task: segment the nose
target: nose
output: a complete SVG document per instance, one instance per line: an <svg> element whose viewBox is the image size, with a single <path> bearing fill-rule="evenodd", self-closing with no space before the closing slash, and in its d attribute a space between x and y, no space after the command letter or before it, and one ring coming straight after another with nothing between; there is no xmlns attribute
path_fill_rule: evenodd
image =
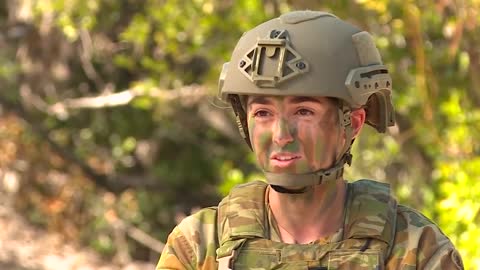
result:
<svg viewBox="0 0 480 270"><path fill-rule="evenodd" d="M291 131L291 128L286 120L286 119L281 118L276 121L273 132L273 142L279 146L282 147L294 141Z"/></svg>

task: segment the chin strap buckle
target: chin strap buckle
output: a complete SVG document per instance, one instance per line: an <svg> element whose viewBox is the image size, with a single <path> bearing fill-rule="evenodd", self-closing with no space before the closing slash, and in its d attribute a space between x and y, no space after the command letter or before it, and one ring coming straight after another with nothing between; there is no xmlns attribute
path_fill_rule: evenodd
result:
<svg viewBox="0 0 480 270"><path fill-rule="evenodd" d="M349 151L351 150L349 149L347 153L345 155L345 160L344 158L346 165L347 163L350 167L352 162L353 156Z"/></svg>
<svg viewBox="0 0 480 270"><path fill-rule="evenodd" d="M351 110L348 108L344 108L342 111L341 109L342 121L343 119L342 123L341 123L344 128L348 128L346 127L351 126Z"/></svg>

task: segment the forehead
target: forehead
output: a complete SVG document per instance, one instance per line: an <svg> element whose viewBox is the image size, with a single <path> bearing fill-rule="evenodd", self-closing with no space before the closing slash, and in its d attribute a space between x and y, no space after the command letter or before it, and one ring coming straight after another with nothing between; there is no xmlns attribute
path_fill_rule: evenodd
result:
<svg viewBox="0 0 480 270"><path fill-rule="evenodd" d="M291 104L296 104L305 102L316 103L324 105L333 105L334 103L333 98L321 97L299 96L273 96L255 95L251 95L246 98L247 105L260 104L274 104L278 103Z"/></svg>

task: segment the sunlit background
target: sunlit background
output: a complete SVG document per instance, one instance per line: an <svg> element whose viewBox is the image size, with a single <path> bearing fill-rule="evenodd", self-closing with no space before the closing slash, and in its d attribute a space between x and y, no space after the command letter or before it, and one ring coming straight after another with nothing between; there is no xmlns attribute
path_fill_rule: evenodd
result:
<svg viewBox="0 0 480 270"><path fill-rule="evenodd" d="M261 177L253 157L239 135L232 119L232 113L216 100L216 83L221 65L228 60L233 47L243 32L268 19L293 9L309 9L329 11L373 33L384 60L394 77L394 100L397 124L384 135L379 135L367 127L355 145L353 167L347 170L348 179L370 178L391 183L397 196L402 203L419 209L440 226L458 248L468 269L478 269L480 259L480 0L401 1L397 0L317 1L245 0L5 0L0 3L0 221L0 269L40 270L45 269L152 269L157 261L168 233L182 218L201 207L217 204L233 185Z"/></svg>

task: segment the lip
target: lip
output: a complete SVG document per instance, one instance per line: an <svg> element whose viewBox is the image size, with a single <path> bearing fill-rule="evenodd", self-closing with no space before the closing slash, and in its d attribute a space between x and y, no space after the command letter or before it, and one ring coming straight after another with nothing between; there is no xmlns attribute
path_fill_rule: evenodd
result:
<svg viewBox="0 0 480 270"><path fill-rule="evenodd" d="M288 167L292 165L300 159L301 157L300 155L291 153L276 153L272 155L271 154L270 160L271 166L276 167L283 168ZM285 160L280 160L283 159Z"/></svg>

